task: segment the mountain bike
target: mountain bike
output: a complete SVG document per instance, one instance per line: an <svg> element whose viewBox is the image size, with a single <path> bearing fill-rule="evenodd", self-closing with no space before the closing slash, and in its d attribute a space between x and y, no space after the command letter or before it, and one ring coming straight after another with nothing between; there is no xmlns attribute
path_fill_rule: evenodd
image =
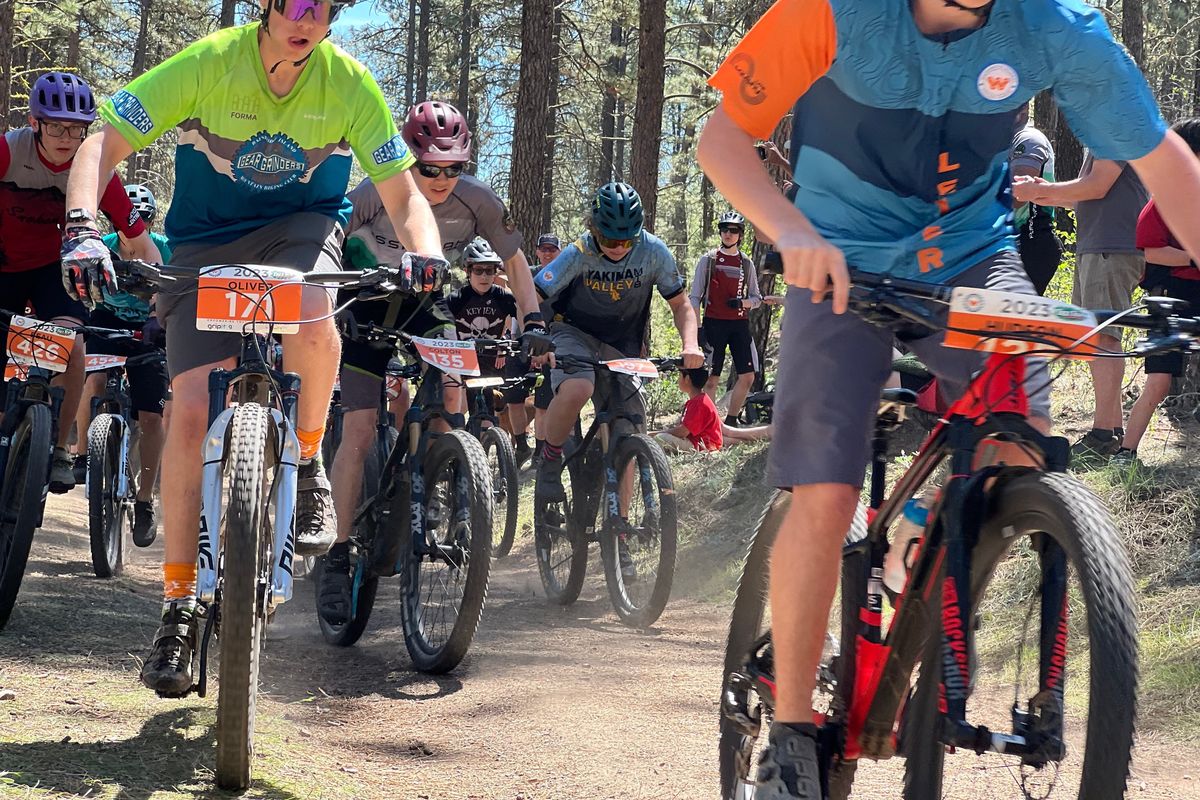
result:
<svg viewBox="0 0 1200 800"><path fill-rule="evenodd" d="M519 508L519 472L512 438L501 426L492 401L493 390L502 390L511 384L525 382L525 375L512 380L497 376L468 378L464 380L469 414L465 429L482 443L491 475L496 509L492 543L492 556L498 558L508 555L514 542ZM513 340L490 340L476 339L475 343L478 355L496 358L515 358L521 354L520 342Z"/></svg>
<svg viewBox="0 0 1200 800"><path fill-rule="evenodd" d="M376 324L359 322L352 335L362 341L393 349L401 345L412 350L426 366L403 424L397 430L386 424L386 410L382 397L376 439L364 469L362 503L354 514L351 554L352 584L350 617L346 623L333 626L317 615L325 641L338 646L351 646L361 637L369 621L380 578L401 575L401 618L407 652L417 670L438 675L454 669L466 654L480 620L487 591L494 509L491 475L480 443L462 429L463 415L446 411L443 400L443 373L458 377L480 374L473 343L420 338ZM418 365L403 370L403 377L414 379L423 373ZM432 429L439 419L453 429L439 433ZM324 562L320 560L315 577L318 587Z"/></svg>
<svg viewBox="0 0 1200 800"><path fill-rule="evenodd" d="M947 752L991 753L1027 797L1048 797L1061 783L1069 796L1095 800L1123 797L1130 760L1137 679L1137 641L1133 582L1122 543L1100 500L1068 473L1069 445L1064 438L1042 435L1028 423L1023 354L1079 353L1100 357L1091 336L1110 323L1151 332L1137 353L1192 346L1200 321L1173 314L1170 301L1147 301L1145 314L1096 314L1045 298L965 288L955 289L852 272L851 310L880 325L947 329L947 345L992 352L962 398L940 420L889 496L885 493L888 435L897 426L897 404L915 404L915 393L895 389L877 418L872 447L869 508L861 509L843 547L839 596L834 602L814 695L822 780L828 799L848 797L859 760L905 756L905 799L938 799L957 788L943 769ZM793 501L787 492L777 492L760 517L738 588L727 643L722 687L719 754L722 798L747 800L755 795L754 761L774 711L775 665L766 596L770 550ZM975 632L985 625L1004 631L1012 610L988 606L988 591L996 574L1025 576L1020 589L1029 606L1022 626L1001 642L1018 641L1013 691L1006 695L978 685L988 675L981 671ZM949 469L915 553L906 552L907 584L886 615L882 578L890 528L906 504L946 464ZM1043 464L1040 468L986 463L994 440L1020 446ZM1068 664L1087 686L1086 722L1065 691ZM1033 675L1026 675L1025 649L1031 623L1036 626ZM948 322L942 323L932 308L948 304Z"/></svg>
<svg viewBox="0 0 1200 800"><path fill-rule="evenodd" d="M595 363L570 357L558 358L559 368L592 368L596 373L595 418L585 435L577 421L575 433L564 448L563 483L567 498L565 502L550 502L535 485L535 553L543 586L550 601L564 605L575 602L583 586L590 542L599 540L609 597L621 622L632 627L649 627L659 618L668 600L674 576L677 541L677 511L670 465L660 445L650 436L632 432L644 422L621 411L618 392L627 391L615 375L633 375L636 384L679 368L679 358L623 359Z"/></svg>
<svg viewBox="0 0 1200 800"><path fill-rule="evenodd" d="M130 349L133 355L87 355L85 365L85 373L104 372L106 377L104 392L92 399L90 423L87 433L85 492L88 503L89 537L93 570L98 577L109 577L120 574L123 568L124 531L132 528L137 486L130 457L133 445L133 415L126 369L141 363L165 360L165 352L157 348L150 350L141 344L140 335L131 331L84 326L77 330L87 336L104 339Z"/></svg>
<svg viewBox="0 0 1200 800"><path fill-rule="evenodd" d="M75 342L75 331L0 308L0 316L8 325L6 344L8 363L3 419L0 423L0 475L4 476L0 490L0 631L4 628L11 616L23 577L35 530L41 527L48 487L51 458L64 391L49 384L55 374L65 371Z"/></svg>
<svg viewBox="0 0 1200 800"><path fill-rule="evenodd" d="M202 268L115 262L124 289L145 296L177 279L196 279L198 296L197 328L240 333L243 344L234 369L214 368L209 377L209 429L204 443L197 581L198 614L205 626L196 652L198 681L192 690L206 697L209 644L214 633L220 642L216 783L223 789L243 789L250 784L254 760L254 725L263 630L277 608L292 596L297 475L301 451L295 430L300 378L275 368L277 352L269 336L299 330L302 285L339 286L367 294L392 292L393 270L305 275L292 269L255 265L224 265Z"/></svg>

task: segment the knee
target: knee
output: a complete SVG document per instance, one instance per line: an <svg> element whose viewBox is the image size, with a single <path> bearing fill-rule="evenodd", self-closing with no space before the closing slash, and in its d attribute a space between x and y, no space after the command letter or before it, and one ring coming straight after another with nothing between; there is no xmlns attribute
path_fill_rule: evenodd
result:
<svg viewBox="0 0 1200 800"><path fill-rule="evenodd" d="M202 367L188 372L176 377L173 382L173 397L169 404L170 408L170 431L173 437L183 437L189 439L201 439L208 427L209 396L207 382L209 367Z"/></svg>
<svg viewBox="0 0 1200 800"><path fill-rule="evenodd" d="M373 413L360 411L348 413L344 416L340 447L348 445L357 449L366 446L373 434L375 417Z"/></svg>
<svg viewBox="0 0 1200 800"><path fill-rule="evenodd" d="M583 379L569 379L562 382L556 391L552 405L558 405L573 410L581 409L593 393L593 385L590 381Z"/></svg>
<svg viewBox="0 0 1200 800"><path fill-rule="evenodd" d="M791 505L789 511L789 528L793 530L799 529L819 537L843 537L851 525L860 501L860 490L856 487L843 484L824 483L794 487Z"/></svg>
<svg viewBox="0 0 1200 800"><path fill-rule="evenodd" d="M743 389L748 390L753 383L755 375L753 372L739 374L737 381L737 385Z"/></svg>

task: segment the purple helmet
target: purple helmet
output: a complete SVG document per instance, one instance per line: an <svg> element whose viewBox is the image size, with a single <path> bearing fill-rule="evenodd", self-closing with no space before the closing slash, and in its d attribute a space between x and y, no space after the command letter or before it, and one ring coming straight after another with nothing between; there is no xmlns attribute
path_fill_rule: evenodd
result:
<svg viewBox="0 0 1200 800"><path fill-rule="evenodd" d="M465 163L471 159L471 137L465 117L453 105L436 101L426 101L415 106L410 110L402 129L402 135L418 160L432 162Z"/></svg>
<svg viewBox="0 0 1200 800"><path fill-rule="evenodd" d="M74 122L91 123L96 120L96 105L91 90L83 80L74 74L63 72L49 72L39 77L32 88L30 95L30 112L35 118Z"/></svg>

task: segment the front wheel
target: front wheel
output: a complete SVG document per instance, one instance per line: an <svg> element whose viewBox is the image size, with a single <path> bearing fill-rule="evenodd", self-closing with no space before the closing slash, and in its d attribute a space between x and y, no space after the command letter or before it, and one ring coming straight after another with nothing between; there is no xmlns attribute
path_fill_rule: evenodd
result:
<svg viewBox="0 0 1200 800"><path fill-rule="evenodd" d="M966 636L968 655L961 659L969 677L954 682L970 694L970 718L1008 717L1015 730L1050 743L1040 757L984 756L1001 761L1020 782L1027 796L1112 800L1124 798L1132 748L1137 685L1137 637L1133 581L1123 545L1106 510L1091 491L1067 474L1029 472L998 483L987 503L992 510L972 554L970 591L985 632L992 628L1004 635ZM900 746L906 757L905 800L977 797L977 785L942 774L947 750L940 737L943 665L960 666L941 657L942 632L930 649L901 727ZM1032 624L1010 636L1002 622L1032 617ZM1078 687L1066 693L1068 663L1078 676ZM1040 635L1038 622L1044 614L1059 622ZM941 576L943 597L953 590L950 577ZM1048 667L1046 691L1039 676L1039 662ZM1032 633L1031 653L1021 654L1027 633ZM1016 639L1017 653L1008 650Z"/></svg>
<svg viewBox="0 0 1200 800"><path fill-rule="evenodd" d="M261 643L266 620L271 563L266 511L267 489L267 451L270 444L270 415L266 407L251 403L238 406L231 422L227 455L227 507L224 516L222 572L219 592L220 646L219 691L217 707L217 740L216 783L222 789L244 789L250 785L254 758L253 740Z"/></svg>
<svg viewBox="0 0 1200 800"><path fill-rule="evenodd" d="M494 506L490 475L480 442L462 430L441 434L431 445L423 463L423 492L424 542L413 542L404 557L406 563L401 614L406 646L416 668L424 673L443 674L455 668L464 657L481 618L489 579Z"/></svg>
<svg viewBox="0 0 1200 800"><path fill-rule="evenodd" d="M492 556L498 558L508 555L514 543L519 505L519 491L518 472L514 450L510 436L503 430L497 427L490 427L483 431L480 439L492 478L495 507L495 515L492 542Z"/></svg>
<svg viewBox="0 0 1200 800"><path fill-rule="evenodd" d="M51 444L51 418L49 406L36 404L27 407L25 420L18 425L10 440L7 465L0 494L0 631L4 628L11 615L22 580L34 534L40 519L45 488L48 479Z"/></svg>
<svg viewBox="0 0 1200 800"><path fill-rule="evenodd" d="M125 429L123 420L115 414L100 414L94 418L87 432L87 490L90 546L93 569L98 577L107 578L121 573L123 566L123 541L126 524L132 526L133 505L129 498L118 496L121 481L124 476L127 493L132 489L127 464L122 463L121 454Z"/></svg>
<svg viewBox="0 0 1200 800"><path fill-rule="evenodd" d="M596 483L602 480L601 474L592 468L591 452L568 458L562 473L562 481L566 496L564 502L550 501L541 493L539 483L535 483L534 502L534 545L539 574L547 598L555 604L570 605L578 599L586 573L588 553L592 532L588 527L597 517L591 505L599 494ZM572 439L572 444L565 451L573 450L578 441Z"/></svg>

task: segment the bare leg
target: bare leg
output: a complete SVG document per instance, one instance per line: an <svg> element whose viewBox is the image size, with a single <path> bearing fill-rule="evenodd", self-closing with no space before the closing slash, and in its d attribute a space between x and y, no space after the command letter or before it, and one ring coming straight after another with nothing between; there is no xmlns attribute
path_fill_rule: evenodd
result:
<svg viewBox="0 0 1200 800"><path fill-rule="evenodd" d="M164 420L162 415L148 412L140 412L138 419L140 430L139 448L140 466L137 500L147 502L152 500L165 440Z"/></svg>
<svg viewBox="0 0 1200 800"><path fill-rule="evenodd" d="M59 425L56 446L66 448L71 432L70 420L76 419L83 393L85 377L84 364L86 353L86 344L81 338L71 352L67 369L53 380L52 384L64 388L64 395L59 418L65 422ZM59 317L49 321L63 326L74 328L82 324L80 320L69 317ZM80 432L80 438L86 440L87 422Z"/></svg>
<svg viewBox="0 0 1200 800"><path fill-rule="evenodd" d="M368 450L371 446L375 425L376 412L370 409L360 409L344 413L342 437L331 471L332 492L337 520L337 543L348 541L352 531L354 513L361 499L361 487L363 468Z"/></svg>
<svg viewBox="0 0 1200 800"><path fill-rule="evenodd" d="M1097 358L1089 362L1094 386L1095 408L1093 427L1099 429L1113 429L1122 426L1121 388L1124 375L1124 363L1123 359L1107 358ZM1115 337L1100 335L1100 349L1112 352L1118 351L1121 345Z"/></svg>
<svg viewBox="0 0 1200 800"><path fill-rule="evenodd" d="M727 414L736 418L740 412L751 387L754 381L755 375L752 371L748 373L739 374L731 393Z"/></svg>
<svg viewBox="0 0 1200 800"><path fill-rule="evenodd" d="M1144 389L1130 412L1122 447L1132 450L1136 450L1158 406L1168 394L1170 390L1172 375L1158 373L1148 375Z"/></svg>
<svg viewBox="0 0 1200 800"><path fill-rule="evenodd" d="M341 339L332 318L301 325L298 332L283 337L284 363L285 369L300 375L302 388L297 409L297 428L306 431L316 431L324 428L341 357ZM301 312L304 319L312 319L328 315L332 309L328 292L322 288L305 287Z"/></svg>

